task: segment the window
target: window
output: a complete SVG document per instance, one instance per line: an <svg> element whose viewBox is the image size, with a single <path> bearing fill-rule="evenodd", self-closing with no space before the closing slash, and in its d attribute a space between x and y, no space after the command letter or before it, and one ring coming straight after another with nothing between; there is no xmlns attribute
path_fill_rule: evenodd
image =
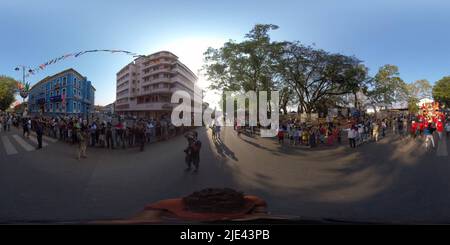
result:
<svg viewBox="0 0 450 245"><path fill-rule="evenodd" d="M62 85L65 86L66 86L67 78L65 77L63 77L63 80Z"/></svg>
<svg viewBox="0 0 450 245"><path fill-rule="evenodd" d="M53 90L50 94L51 98L53 95Z"/></svg>
<svg viewBox="0 0 450 245"><path fill-rule="evenodd" d="M76 109L76 102L74 102L73 105L73 111L77 110Z"/></svg>
<svg viewBox="0 0 450 245"><path fill-rule="evenodd" d="M159 74L155 74L154 76L153 74L153 79L155 79L159 78Z"/></svg>
<svg viewBox="0 0 450 245"><path fill-rule="evenodd" d="M65 96L66 96L66 89L64 87L62 90L62 95Z"/></svg>
<svg viewBox="0 0 450 245"><path fill-rule="evenodd" d="M56 109L59 110L60 108L60 103L56 103Z"/></svg>
<svg viewBox="0 0 450 245"><path fill-rule="evenodd" d="M78 86L77 85L77 80L78 79L74 78L74 87Z"/></svg>
<svg viewBox="0 0 450 245"><path fill-rule="evenodd" d="M54 104L50 103L50 108L51 112L53 109L53 105Z"/></svg>

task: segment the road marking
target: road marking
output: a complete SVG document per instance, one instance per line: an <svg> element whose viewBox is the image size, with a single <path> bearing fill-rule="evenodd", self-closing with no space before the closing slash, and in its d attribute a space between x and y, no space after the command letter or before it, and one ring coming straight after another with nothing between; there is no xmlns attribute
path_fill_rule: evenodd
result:
<svg viewBox="0 0 450 245"><path fill-rule="evenodd" d="M43 135L43 139L45 139L45 140L50 142L52 143L56 143L58 140L47 136ZM31 135L36 136L36 133L34 132L32 132Z"/></svg>
<svg viewBox="0 0 450 245"><path fill-rule="evenodd" d="M16 134L12 136L16 141L17 142L27 151L31 151L35 148L33 146L29 144L22 138L18 135L17 136Z"/></svg>
<svg viewBox="0 0 450 245"><path fill-rule="evenodd" d="M37 138L33 137L28 138L35 143L37 146L38 144ZM42 141L42 145L43 147L48 146L48 145L49 144L44 141Z"/></svg>
<svg viewBox="0 0 450 245"><path fill-rule="evenodd" d="M446 142L447 140L445 135L443 133L442 139L440 140L438 140L438 146L436 155L439 156L448 156L447 146L447 142Z"/></svg>
<svg viewBox="0 0 450 245"><path fill-rule="evenodd" d="M19 153L17 151L10 141L7 136L2 136L2 141L7 155L11 155Z"/></svg>

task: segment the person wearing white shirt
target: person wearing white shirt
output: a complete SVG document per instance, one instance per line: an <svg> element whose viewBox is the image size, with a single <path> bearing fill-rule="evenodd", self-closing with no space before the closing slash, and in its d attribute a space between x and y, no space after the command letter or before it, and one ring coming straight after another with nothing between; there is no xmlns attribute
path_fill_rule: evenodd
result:
<svg viewBox="0 0 450 245"><path fill-rule="evenodd" d="M348 137L351 149L352 148L356 148L356 144L355 140L357 133L357 132L354 127L352 127L348 129Z"/></svg>

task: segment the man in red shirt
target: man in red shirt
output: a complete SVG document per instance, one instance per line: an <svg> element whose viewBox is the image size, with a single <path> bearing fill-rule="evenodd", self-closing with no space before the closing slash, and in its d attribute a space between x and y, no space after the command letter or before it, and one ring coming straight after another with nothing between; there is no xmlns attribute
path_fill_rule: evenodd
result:
<svg viewBox="0 0 450 245"><path fill-rule="evenodd" d="M441 119L440 118L436 124L436 131L438 132L439 138L440 139L442 138L442 134L444 129L444 127L443 123Z"/></svg>
<svg viewBox="0 0 450 245"><path fill-rule="evenodd" d="M417 134L417 129L418 125L416 121L412 121L411 128L411 134L413 138L416 138Z"/></svg>

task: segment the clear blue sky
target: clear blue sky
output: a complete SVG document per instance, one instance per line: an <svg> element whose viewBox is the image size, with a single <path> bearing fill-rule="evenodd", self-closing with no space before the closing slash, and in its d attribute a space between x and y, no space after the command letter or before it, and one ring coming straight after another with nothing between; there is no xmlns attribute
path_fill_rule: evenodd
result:
<svg viewBox="0 0 450 245"><path fill-rule="evenodd" d="M195 72L202 64L202 53L207 46L217 46L229 39L240 40L257 23L273 23L281 27L271 35L276 40L298 40L306 44L315 43L317 47L330 51L353 55L365 61L372 75L382 64L394 64L400 67L401 77L408 82L424 79L434 82L445 75L450 75L450 4L443 0L403 1L386 0L382 1L326 1L322 0L308 1L255 1L178 1L88 0L66 1L49 0L33 1L16 0L12 1L0 0L0 74L21 78L20 74L13 70L16 64L36 66L48 60L70 52L89 49L123 49L143 54L147 54L164 49L172 51ZM43 72L30 78L32 84L46 76L68 68L73 67L89 78L97 89L96 104L107 104L115 100L115 73L133 59L128 56L117 54L87 54L78 58L68 59L50 66ZM204 87L208 81L200 81ZM214 96L208 96L212 102Z"/></svg>

